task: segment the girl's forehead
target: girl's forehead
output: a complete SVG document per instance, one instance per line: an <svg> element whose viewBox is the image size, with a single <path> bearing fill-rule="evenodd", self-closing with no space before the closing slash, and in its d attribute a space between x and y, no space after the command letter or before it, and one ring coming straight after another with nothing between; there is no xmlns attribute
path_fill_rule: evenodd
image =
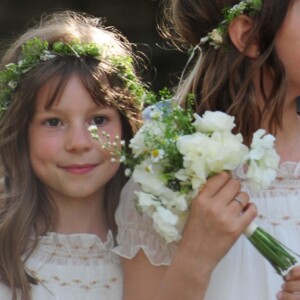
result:
<svg viewBox="0 0 300 300"><path fill-rule="evenodd" d="M91 93L86 87L82 81L81 77L77 74L72 74L69 78L61 80L61 78L54 78L43 85L38 91L36 95L36 109L49 109L53 107L62 106L67 102L69 106L75 104L77 99L79 99L77 105L84 102L88 101L90 106L95 108L110 109L117 110L113 105L104 99L95 99Z"/></svg>

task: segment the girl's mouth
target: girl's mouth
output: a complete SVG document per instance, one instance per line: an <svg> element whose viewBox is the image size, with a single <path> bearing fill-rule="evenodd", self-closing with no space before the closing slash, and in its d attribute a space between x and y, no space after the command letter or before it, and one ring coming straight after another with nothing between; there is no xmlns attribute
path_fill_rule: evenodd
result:
<svg viewBox="0 0 300 300"><path fill-rule="evenodd" d="M93 170L97 165L98 164L85 164L83 165L74 165L64 166L63 169L68 172L76 174L82 174L87 173Z"/></svg>

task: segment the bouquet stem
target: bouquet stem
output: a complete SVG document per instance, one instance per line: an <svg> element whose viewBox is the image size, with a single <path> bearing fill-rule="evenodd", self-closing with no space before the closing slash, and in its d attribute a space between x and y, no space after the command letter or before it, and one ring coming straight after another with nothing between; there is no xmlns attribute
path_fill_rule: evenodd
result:
<svg viewBox="0 0 300 300"><path fill-rule="evenodd" d="M268 233L252 222L248 227L244 233L257 250L266 258L273 267L278 274L283 277L285 272L290 268L297 263L297 259L291 254L291 250L289 249L280 242L273 237Z"/></svg>

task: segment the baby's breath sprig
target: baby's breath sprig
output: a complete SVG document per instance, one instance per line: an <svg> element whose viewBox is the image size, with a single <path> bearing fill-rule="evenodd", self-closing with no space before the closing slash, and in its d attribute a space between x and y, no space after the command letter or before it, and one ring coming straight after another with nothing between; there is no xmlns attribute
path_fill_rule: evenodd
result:
<svg viewBox="0 0 300 300"><path fill-rule="evenodd" d="M89 131L91 136L93 139L98 141L99 143L100 141L98 133L98 129L96 125L92 125L88 127L88 131Z"/></svg>
<svg viewBox="0 0 300 300"><path fill-rule="evenodd" d="M100 139L97 126L93 125L92 125L88 127L88 131L89 131L92 138L100 143L102 148L110 152L112 162L120 163L124 163L127 168L125 170L125 175L129 177L132 173L132 171L136 162L134 159L129 158L128 151L124 140L120 140L120 136L115 136L114 140L115 141L111 142L111 136L107 132L103 131L102 132L103 139Z"/></svg>
<svg viewBox="0 0 300 300"><path fill-rule="evenodd" d="M123 153L123 147L125 146L125 142L120 140L120 137L117 135L115 136L113 142L110 135L110 134L104 131L101 132L103 139L100 139L97 126L93 125L92 125L88 127L88 131L90 132L92 138L97 141L100 142L102 149L109 151L111 155L111 161L114 162L123 162L124 158Z"/></svg>
<svg viewBox="0 0 300 300"><path fill-rule="evenodd" d="M75 40L68 43L61 41L55 42L52 46L46 41L36 37L29 40L21 46L21 51L22 59L15 63L10 63L5 66L4 70L0 71L0 114L6 110L11 100L12 96L22 79L22 76L40 63L50 60L58 56L92 57L100 61L105 58L114 67L117 74L120 78L135 100L140 103L143 95L145 93L143 85L134 73L133 61L131 57L122 55L109 55L106 44L102 47L93 42L89 43L82 42Z"/></svg>

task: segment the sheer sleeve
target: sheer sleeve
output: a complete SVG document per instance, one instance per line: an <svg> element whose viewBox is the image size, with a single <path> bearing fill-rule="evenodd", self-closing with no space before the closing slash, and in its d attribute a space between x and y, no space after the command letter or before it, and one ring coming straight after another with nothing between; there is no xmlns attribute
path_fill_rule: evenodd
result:
<svg viewBox="0 0 300 300"><path fill-rule="evenodd" d="M119 229L118 230L117 241L118 245L115 247L114 252L123 257L130 259L134 257L140 249L142 249L152 264L156 266L163 265L168 265L171 263L171 259L176 249L176 244L167 244L165 240L153 229L152 221L148 216L140 214L136 209L134 199L135 195L135 191L139 190L139 187L131 178L121 192L121 197L119 206L116 212L116 221Z"/></svg>

